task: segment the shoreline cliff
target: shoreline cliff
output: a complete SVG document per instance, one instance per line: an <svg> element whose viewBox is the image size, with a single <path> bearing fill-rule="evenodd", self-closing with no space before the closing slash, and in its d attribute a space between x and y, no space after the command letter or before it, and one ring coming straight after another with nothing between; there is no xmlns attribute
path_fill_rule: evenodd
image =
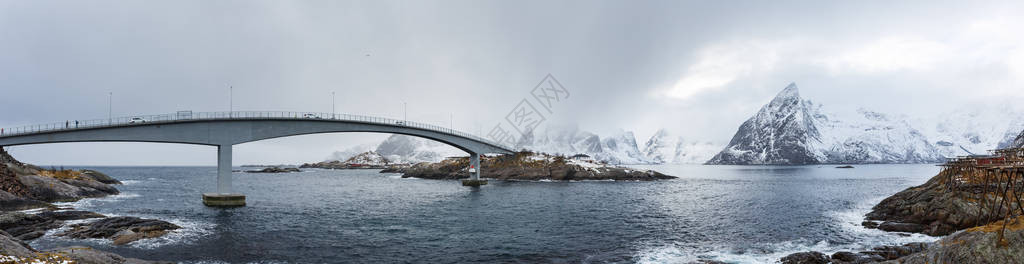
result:
<svg viewBox="0 0 1024 264"><path fill-rule="evenodd" d="M46 235L49 231L67 226L67 230L52 235L76 239L110 239L114 245L122 245L149 238L160 237L181 227L165 221L124 216L110 217L98 213L57 206L51 203L77 201L83 199L102 197L121 193L113 186L121 182L97 171L85 170L46 169L18 161L0 148L0 262L33 263L164 263L124 257L111 253L84 247L66 247L41 250L33 248L26 242ZM89 220L82 223L67 225L66 221Z"/></svg>

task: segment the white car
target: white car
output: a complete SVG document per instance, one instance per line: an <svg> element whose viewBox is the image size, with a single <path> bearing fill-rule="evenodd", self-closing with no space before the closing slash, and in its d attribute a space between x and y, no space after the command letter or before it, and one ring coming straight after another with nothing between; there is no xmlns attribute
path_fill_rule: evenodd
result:
<svg viewBox="0 0 1024 264"><path fill-rule="evenodd" d="M303 114L303 118L316 119L320 119L319 115L308 113L307 114Z"/></svg>
<svg viewBox="0 0 1024 264"><path fill-rule="evenodd" d="M139 117L133 117L129 120L129 124L135 124L142 123L146 123L147 121L146 119Z"/></svg>

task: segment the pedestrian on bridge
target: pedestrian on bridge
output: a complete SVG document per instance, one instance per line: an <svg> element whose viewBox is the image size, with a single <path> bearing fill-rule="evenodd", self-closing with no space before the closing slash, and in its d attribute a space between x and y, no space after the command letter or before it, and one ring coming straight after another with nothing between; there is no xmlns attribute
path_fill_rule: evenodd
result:
<svg viewBox="0 0 1024 264"><path fill-rule="evenodd" d="M79 122L77 119L75 122L76 128L80 127L79 126Z"/></svg>
<svg viewBox="0 0 1024 264"><path fill-rule="evenodd" d="M69 128L69 121L66 120L65 127L66 129Z"/></svg>

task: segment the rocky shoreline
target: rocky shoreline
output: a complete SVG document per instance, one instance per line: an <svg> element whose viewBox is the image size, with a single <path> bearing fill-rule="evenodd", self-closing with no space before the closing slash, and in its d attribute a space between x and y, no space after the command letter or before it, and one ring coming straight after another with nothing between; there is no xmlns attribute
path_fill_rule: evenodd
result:
<svg viewBox="0 0 1024 264"><path fill-rule="evenodd" d="M112 186L121 182L100 172L89 170L46 169L36 166L19 162L4 151L0 149L0 262L7 263L163 263L123 257L116 254L83 247L69 247L44 250L33 249L25 242L41 237L51 230L67 228L54 235L76 239L95 238L111 240L114 245L122 245L149 238L160 237L181 227L165 221L132 217L108 217L98 213L54 206L53 202L68 202L119 194L118 190ZM66 221L82 220L86 222L66 226Z"/></svg>
<svg viewBox="0 0 1024 264"><path fill-rule="evenodd" d="M900 246L880 246L872 250L855 253L851 252L839 252L829 255L819 252L803 252L792 254L780 260L783 264L841 263L1024 263L1024 216L1019 216L1007 222L1003 240L998 239L998 232L1003 229L1004 223L998 215L1006 212L984 209L978 205L981 192L965 191L947 191L945 181L947 177L940 173L922 185L908 188L885 199L872 208L871 212L865 215L864 228L876 228L884 231L904 233L918 233L933 236L943 236L938 241L931 243L913 243ZM1016 202L1008 202L1010 207L1017 207ZM979 215L988 220L977 221Z"/></svg>
<svg viewBox="0 0 1024 264"><path fill-rule="evenodd" d="M561 181L584 180L647 181L673 179L677 177L667 175L651 170L637 170L625 167L614 166L589 160L572 159L560 156L528 152L519 152L512 155L502 155L493 157L483 156L481 162L482 169L481 174L488 178L500 180L550 180ZM468 156L458 158L449 158L437 163L420 163L407 167L391 167L381 172L396 173L403 173L402 178L447 179L464 179L469 178L470 174L468 169L470 164Z"/></svg>

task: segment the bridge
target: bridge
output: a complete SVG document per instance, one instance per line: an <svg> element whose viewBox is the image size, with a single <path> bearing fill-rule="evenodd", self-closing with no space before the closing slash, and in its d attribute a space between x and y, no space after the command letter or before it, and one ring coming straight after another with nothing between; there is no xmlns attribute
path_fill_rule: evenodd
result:
<svg viewBox="0 0 1024 264"><path fill-rule="evenodd" d="M282 137L313 134L347 132L372 132L400 134L430 139L444 143L469 153L470 157L470 180L462 181L464 185L476 186L487 183L480 180L480 154L511 154L514 148L467 133L435 125L378 117L343 114L304 112L261 112L245 111L223 112L202 112L180 111L173 114L134 116L92 120L68 120L64 122L0 129L0 147L37 144L77 142L145 142L189 144L214 146L218 148L217 192L203 194L204 203L210 206L227 205L244 205L244 195L232 193L232 147L237 144Z"/></svg>

